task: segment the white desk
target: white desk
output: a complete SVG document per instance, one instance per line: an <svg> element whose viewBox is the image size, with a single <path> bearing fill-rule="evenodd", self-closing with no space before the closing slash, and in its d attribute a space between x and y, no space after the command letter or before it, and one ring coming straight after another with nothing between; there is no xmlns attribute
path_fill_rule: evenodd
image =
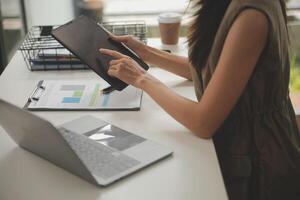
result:
<svg viewBox="0 0 300 200"><path fill-rule="evenodd" d="M38 112L34 113L47 119L57 125L87 114L95 116L112 123L126 130L168 146L174 150L174 156L157 163L106 188L99 188L71 174L28 152L17 147L17 146L0 127L0 200L7 200L135 200L197 200L201 199L210 200L222 200L227 198L214 147L211 140L203 140L195 136L178 123L162 110L146 93L143 97L142 109L138 112ZM0 98L22 107L38 81L42 79L98 79L99 77L91 71L76 71L28 72L20 52L18 51L0 78ZM157 68L153 68L149 71L178 93L187 97L195 99L192 83ZM172 51L181 54L186 54L186 49L174 46ZM160 46L160 40L152 39L148 43L156 47Z"/></svg>

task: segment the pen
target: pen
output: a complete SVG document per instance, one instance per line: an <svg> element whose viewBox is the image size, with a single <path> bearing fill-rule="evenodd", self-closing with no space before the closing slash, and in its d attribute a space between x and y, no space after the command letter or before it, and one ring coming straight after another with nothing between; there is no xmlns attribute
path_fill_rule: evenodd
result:
<svg viewBox="0 0 300 200"><path fill-rule="evenodd" d="M110 86L104 89L102 89L102 93L104 94L108 94L114 91L116 89L114 87Z"/></svg>
<svg viewBox="0 0 300 200"><path fill-rule="evenodd" d="M172 53L171 50L165 50L163 50L165 49L161 50L169 53Z"/></svg>

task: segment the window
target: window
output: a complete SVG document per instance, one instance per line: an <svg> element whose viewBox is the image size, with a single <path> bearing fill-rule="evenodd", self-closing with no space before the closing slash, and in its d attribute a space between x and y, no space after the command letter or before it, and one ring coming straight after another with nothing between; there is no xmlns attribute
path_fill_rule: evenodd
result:
<svg viewBox="0 0 300 200"><path fill-rule="evenodd" d="M187 0L133 0L106 0L106 14L109 15L137 15L154 14L158 14L162 12L182 12L186 9L188 2Z"/></svg>
<svg viewBox="0 0 300 200"><path fill-rule="evenodd" d="M294 9L300 9L300 1L298 0L290 0L287 5L289 7L287 8Z"/></svg>
<svg viewBox="0 0 300 200"><path fill-rule="evenodd" d="M158 15L163 12L171 12L184 13L188 6L190 0L106 0L105 6L104 13L105 20L113 20L124 19L122 20L131 19L135 20L138 19L145 20L148 25L152 25L157 24L156 20Z"/></svg>
<svg viewBox="0 0 300 200"><path fill-rule="evenodd" d="M19 46L19 43L22 39L24 37L26 28L25 25L25 21L24 19L22 1L18 0L0 0L0 24L1 22L0 29L0 51L1 61L0 66L1 64L3 69ZM0 71L1 73L1 68Z"/></svg>
<svg viewBox="0 0 300 200"><path fill-rule="evenodd" d="M291 51L290 50L291 61L291 65L290 84L290 88L292 100L294 105L297 110L300 108L300 94L299 96L300 90L300 1L298 0L290 0L288 3L288 8L289 24Z"/></svg>

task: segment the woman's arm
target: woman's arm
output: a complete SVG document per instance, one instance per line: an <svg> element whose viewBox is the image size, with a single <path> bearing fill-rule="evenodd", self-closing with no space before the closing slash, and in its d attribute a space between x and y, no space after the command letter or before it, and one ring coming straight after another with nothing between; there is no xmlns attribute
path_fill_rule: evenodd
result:
<svg viewBox="0 0 300 200"><path fill-rule="evenodd" d="M177 75L185 78L189 80L191 80L192 79L191 74L189 68L189 61L187 57L184 57L171 54L152 47L148 46L137 40L134 37L130 36L116 36L112 35L111 38L116 41L118 42L122 42L132 49L133 50L146 62L161 68Z"/></svg>
<svg viewBox="0 0 300 200"><path fill-rule="evenodd" d="M189 80L192 80L191 71L190 73L189 64L190 66L189 59L186 57L180 56L172 54L162 51L158 49L147 46L148 58L150 64L157 66L165 70L185 78Z"/></svg>
<svg viewBox="0 0 300 200"><path fill-rule="evenodd" d="M108 50L102 50L100 52L119 58L111 62L109 74L144 90L168 113L179 122L189 129L198 136L204 138L211 138L216 130L220 127L235 105L245 88L247 83L250 78L263 49L266 43L268 32L268 21L266 16L257 10L251 9L244 10L234 23L229 32L223 48L220 58L213 76L207 88L206 89L200 102L195 102L180 96L171 90L158 80L147 73L132 60L123 56L119 53Z"/></svg>

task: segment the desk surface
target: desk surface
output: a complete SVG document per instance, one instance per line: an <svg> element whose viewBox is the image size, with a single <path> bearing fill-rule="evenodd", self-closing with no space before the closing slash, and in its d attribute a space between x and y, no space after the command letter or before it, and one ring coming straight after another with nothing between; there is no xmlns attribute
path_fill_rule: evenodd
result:
<svg viewBox="0 0 300 200"><path fill-rule="evenodd" d="M36 112L34 113L45 118L57 125L87 114L95 116L136 134L170 147L174 150L174 155L118 182L106 188L99 188L71 174L28 152L17 147L1 127L0 130L0 200L7 200L87 200L118 200L122 199L135 200L152 200L156 199L189 200L199 199L214 200L222 200L227 198L214 147L212 140L203 140L195 136L163 111L146 93L143 97L142 109L138 112L58 112ZM91 71L68 71L28 72L20 52L18 51L0 78L0 98L22 107L38 81L42 79L58 80L65 79L101 79ZM176 92L189 98L195 99L192 83L160 69L153 67L149 72L157 77ZM161 47L159 39L150 39L149 44L156 47L172 49L174 53L185 55L186 51L183 45Z"/></svg>

